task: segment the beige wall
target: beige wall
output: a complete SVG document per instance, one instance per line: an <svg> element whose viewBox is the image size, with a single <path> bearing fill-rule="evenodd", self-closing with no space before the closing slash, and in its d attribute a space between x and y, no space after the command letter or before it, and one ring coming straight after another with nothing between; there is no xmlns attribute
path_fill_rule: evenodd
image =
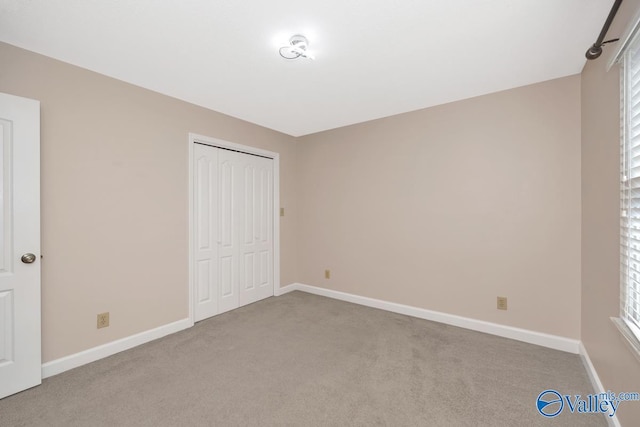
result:
<svg viewBox="0 0 640 427"><path fill-rule="evenodd" d="M616 65L607 73L608 58L615 50L615 45L609 45L600 59L586 63L582 76L582 263L582 340L605 388L614 391L640 391L640 362L635 359L611 321L610 317L619 315L619 157L620 126L619 69ZM624 1L609 32L607 38L618 38L640 8L640 0ZM617 414L623 426L637 425L640 415L640 402L622 404Z"/></svg>
<svg viewBox="0 0 640 427"><path fill-rule="evenodd" d="M299 138L298 164L300 281L307 284L463 316L578 339L580 336L580 76L573 76ZM496 296L508 296L509 311L496 310ZM329 281L323 278L324 269L332 269Z"/></svg>
<svg viewBox="0 0 640 427"><path fill-rule="evenodd" d="M281 203L288 215L281 220L281 284L289 284L296 279L294 168L296 155L294 138L20 49L0 43L0 92L41 100L42 196L42 284L43 360L48 361L188 317L188 203L188 131L279 152L281 156ZM110 311L111 327L96 330L96 313Z"/></svg>

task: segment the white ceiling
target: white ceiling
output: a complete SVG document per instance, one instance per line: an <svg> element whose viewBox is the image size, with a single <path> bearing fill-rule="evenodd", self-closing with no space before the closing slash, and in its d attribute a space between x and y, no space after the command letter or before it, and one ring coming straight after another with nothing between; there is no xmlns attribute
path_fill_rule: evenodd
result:
<svg viewBox="0 0 640 427"><path fill-rule="evenodd" d="M614 0L317 0L313 1L273 0L0 0L0 40L294 136L299 136L581 72L585 62L584 52L596 39ZM317 60L285 60L278 55L278 48L297 32L306 35Z"/></svg>

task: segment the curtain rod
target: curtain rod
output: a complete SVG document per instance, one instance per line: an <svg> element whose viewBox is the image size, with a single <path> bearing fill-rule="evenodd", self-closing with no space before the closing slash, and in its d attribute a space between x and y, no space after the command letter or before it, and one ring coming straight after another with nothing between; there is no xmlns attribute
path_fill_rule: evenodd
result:
<svg viewBox="0 0 640 427"><path fill-rule="evenodd" d="M605 44L615 42L619 40L618 38L608 40L604 41L606 34L623 0L615 0L615 1L608 16L597 40L586 52L585 55L588 60L592 60L598 58L602 53L602 46Z"/></svg>

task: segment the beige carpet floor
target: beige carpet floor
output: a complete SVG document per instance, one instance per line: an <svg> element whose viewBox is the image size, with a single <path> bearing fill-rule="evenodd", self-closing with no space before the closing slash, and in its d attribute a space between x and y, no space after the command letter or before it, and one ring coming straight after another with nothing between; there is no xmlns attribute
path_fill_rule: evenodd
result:
<svg viewBox="0 0 640 427"><path fill-rule="evenodd" d="M376 426L607 426L604 416L572 414L565 410L555 419L544 419L535 408L536 397L545 389L555 389L563 393L585 395L593 392L579 356L506 339L299 292L282 295L200 322L193 328L44 380L43 385L0 400L0 426Z"/></svg>

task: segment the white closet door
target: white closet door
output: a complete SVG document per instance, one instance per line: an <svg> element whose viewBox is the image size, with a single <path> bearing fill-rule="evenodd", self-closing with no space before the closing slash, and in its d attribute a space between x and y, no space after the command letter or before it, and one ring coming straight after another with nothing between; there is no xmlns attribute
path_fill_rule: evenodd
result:
<svg viewBox="0 0 640 427"><path fill-rule="evenodd" d="M194 211L195 215L194 222L194 272L196 297L195 302L195 321L203 320L218 313L218 206L217 194L218 188L218 149L198 144L194 144L193 158L195 207Z"/></svg>
<svg viewBox="0 0 640 427"><path fill-rule="evenodd" d="M240 206L240 246L239 293L240 305L245 305L268 297L273 295L273 191L273 163L272 159L246 155L243 159L242 194L243 200Z"/></svg>
<svg viewBox="0 0 640 427"><path fill-rule="evenodd" d="M273 160L261 157L199 144L194 144L194 232L195 322L216 315L273 295Z"/></svg>
<svg viewBox="0 0 640 427"><path fill-rule="evenodd" d="M218 230L219 237L218 258L219 273L218 314L239 307L238 286L238 223L237 216L242 198L240 192L242 186L240 182L242 167L242 154L228 150L218 149L218 178L219 217Z"/></svg>

